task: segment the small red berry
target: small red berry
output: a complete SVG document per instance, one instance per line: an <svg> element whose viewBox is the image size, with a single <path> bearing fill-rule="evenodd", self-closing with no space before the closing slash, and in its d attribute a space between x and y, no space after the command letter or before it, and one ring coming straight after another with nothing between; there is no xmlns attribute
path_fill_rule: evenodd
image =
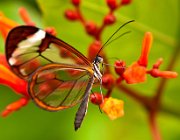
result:
<svg viewBox="0 0 180 140"><path fill-rule="evenodd" d="M97 32L97 25L93 22L86 22L85 26L86 30L86 32L90 35L95 35Z"/></svg>
<svg viewBox="0 0 180 140"><path fill-rule="evenodd" d="M71 0L72 4L75 6L79 6L79 5L81 1L79 0Z"/></svg>
<svg viewBox="0 0 180 140"><path fill-rule="evenodd" d="M65 13L65 17L68 19L73 21L78 19L79 17L78 13L76 11L72 10L66 10Z"/></svg>
<svg viewBox="0 0 180 140"><path fill-rule="evenodd" d="M124 72L126 67L126 63L125 62L121 60L117 60L116 62L115 60L115 70L118 75L122 75Z"/></svg>
<svg viewBox="0 0 180 140"><path fill-rule="evenodd" d="M99 105L103 102L103 98L102 94L98 93L94 93L90 95L90 101L94 104Z"/></svg>
<svg viewBox="0 0 180 140"><path fill-rule="evenodd" d="M104 24L109 25L113 24L116 20L116 18L113 14L109 14L105 16L104 20Z"/></svg>
<svg viewBox="0 0 180 140"><path fill-rule="evenodd" d="M108 7L112 10L114 10L118 7L117 0L106 0Z"/></svg>
<svg viewBox="0 0 180 140"><path fill-rule="evenodd" d="M102 79L102 83L103 87L107 89L111 89L113 87L115 80L114 82L114 77L110 74L107 74L103 75Z"/></svg>
<svg viewBox="0 0 180 140"><path fill-rule="evenodd" d="M131 3L133 1L131 0L121 0L121 5L127 5Z"/></svg>

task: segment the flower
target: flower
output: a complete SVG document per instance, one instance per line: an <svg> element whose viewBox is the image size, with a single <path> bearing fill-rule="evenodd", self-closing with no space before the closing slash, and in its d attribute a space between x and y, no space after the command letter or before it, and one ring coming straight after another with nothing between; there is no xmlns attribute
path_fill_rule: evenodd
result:
<svg viewBox="0 0 180 140"><path fill-rule="evenodd" d="M27 81L24 80L15 75L11 70L6 60L6 58L4 54L0 54L0 84L1 84L5 85L11 88L15 91L15 93L19 94L22 96L19 100L12 103L7 106L4 111L2 111L1 115L4 117L26 105L28 102L30 98L27 89ZM4 40L6 40L8 33L11 29L19 25L15 22L6 17L5 16L4 14L0 12L0 33L1 33ZM20 7L19 12L21 17L24 21L26 23L29 25L34 25L34 24L30 19L26 10L27 9L21 8Z"/></svg>
<svg viewBox="0 0 180 140"><path fill-rule="evenodd" d="M121 76L117 79L117 83L118 81L121 82L122 80L122 79L126 81L126 83L131 84L143 82L145 82L147 78L146 77L147 74L149 74L154 77L171 78L175 78L179 75L175 72L169 71L160 71L159 68L160 64L161 66L162 60L163 59L160 59L154 64L152 69L151 70L147 70L148 60L148 58L152 43L153 39L151 32L146 32L144 36L143 42L142 45L142 49L141 54L139 59L130 66L123 71L123 73L118 73L120 72L116 70L120 68L115 68L116 73ZM116 64L115 65L116 67Z"/></svg>
<svg viewBox="0 0 180 140"><path fill-rule="evenodd" d="M151 33L150 32L146 32L143 41L142 49L140 57L138 61L133 63L132 65L127 68L123 74L123 77L128 84L138 83L146 81L146 67L148 64L148 57L152 43L153 37Z"/></svg>
<svg viewBox="0 0 180 140"><path fill-rule="evenodd" d="M0 31L4 40L5 40L9 31L13 28L18 25L17 23L11 20L4 16L4 15L1 11L0 13Z"/></svg>
<svg viewBox="0 0 180 140"><path fill-rule="evenodd" d="M2 112L2 116L6 116L12 112L13 112L19 109L27 104L29 99L29 95L27 91L27 82L25 80L21 79L12 72L9 67L7 63L4 55L2 54L0 54L0 84L6 85L7 86L13 89L17 94L20 94L24 97L22 97L17 101L13 103L12 103L6 107L6 109Z"/></svg>
<svg viewBox="0 0 180 140"><path fill-rule="evenodd" d="M110 97L109 98L105 98L104 101L100 106L103 112L105 112L111 120L114 120L120 117L124 116L124 102L121 100Z"/></svg>
<svg viewBox="0 0 180 140"><path fill-rule="evenodd" d="M129 67L127 68L123 74L123 76L125 80L128 84L138 83L146 81L146 67L142 66L135 62L136 63L134 63Z"/></svg>

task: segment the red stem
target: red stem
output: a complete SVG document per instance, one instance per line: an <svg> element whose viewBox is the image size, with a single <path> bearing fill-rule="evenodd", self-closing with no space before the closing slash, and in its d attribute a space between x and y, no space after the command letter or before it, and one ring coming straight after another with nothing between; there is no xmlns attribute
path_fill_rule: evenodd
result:
<svg viewBox="0 0 180 140"><path fill-rule="evenodd" d="M107 98L111 96L113 88L112 88L108 90L105 96L105 98Z"/></svg>
<svg viewBox="0 0 180 140"><path fill-rule="evenodd" d="M97 34L95 36L96 41L97 40L101 40L101 36L103 31L105 28L106 27L104 23L102 23L102 24L99 28Z"/></svg>
<svg viewBox="0 0 180 140"><path fill-rule="evenodd" d="M149 118L149 123L152 134L153 140L161 140L161 136L157 125L156 118L156 112L152 111L151 113L150 111Z"/></svg>
<svg viewBox="0 0 180 140"><path fill-rule="evenodd" d="M77 11L79 17L79 21L83 24L84 27L85 24L85 20L84 16L83 16L81 11L79 7L80 6L76 7L76 11Z"/></svg>
<svg viewBox="0 0 180 140"><path fill-rule="evenodd" d="M135 90L130 88L127 86L120 83L121 84L116 84L117 88L121 90L122 91L123 91L128 95L140 103L147 108L151 108L150 100L151 99L145 96L142 95L144 94L141 94Z"/></svg>

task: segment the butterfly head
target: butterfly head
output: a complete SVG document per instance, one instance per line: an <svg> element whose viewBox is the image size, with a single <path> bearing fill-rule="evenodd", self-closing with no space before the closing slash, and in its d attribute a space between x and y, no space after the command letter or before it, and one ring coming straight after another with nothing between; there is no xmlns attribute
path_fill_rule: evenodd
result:
<svg viewBox="0 0 180 140"><path fill-rule="evenodd" d="M103 58L101 56L97 55L95 58L93 63L96 64L104 63L103 62Z"/></svg>

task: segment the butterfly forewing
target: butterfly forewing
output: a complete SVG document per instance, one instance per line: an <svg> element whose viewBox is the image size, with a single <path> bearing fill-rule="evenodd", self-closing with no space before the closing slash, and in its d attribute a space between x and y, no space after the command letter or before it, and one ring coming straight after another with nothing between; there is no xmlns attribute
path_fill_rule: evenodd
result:
<svg viewBox="0 0 180 140"><path fill-rule="evenodd" d="M89 80L93 75L93 73L91 69L87 67L81 68L69 65L52 64L48 64L48 65L38 69L33 76L30 82L29 91L30 94L37 104L41 107L47 110L54 111L64 109L75 105L80 102L84 97L85 99L85 91L88 84Z"/></svg>
<svg viewBox="0 0 180 140"><path fill-rule="evenodd" d="M6 55L8 62L12 68L15 73L19 76L25 79L27 79L35 70L41 66L43 66L50 63L69 64L77 65L91 65L87 58L78 51L69 45L53 36L38 28L31 26L19 26L10 31L6 43Z"/></svg>

